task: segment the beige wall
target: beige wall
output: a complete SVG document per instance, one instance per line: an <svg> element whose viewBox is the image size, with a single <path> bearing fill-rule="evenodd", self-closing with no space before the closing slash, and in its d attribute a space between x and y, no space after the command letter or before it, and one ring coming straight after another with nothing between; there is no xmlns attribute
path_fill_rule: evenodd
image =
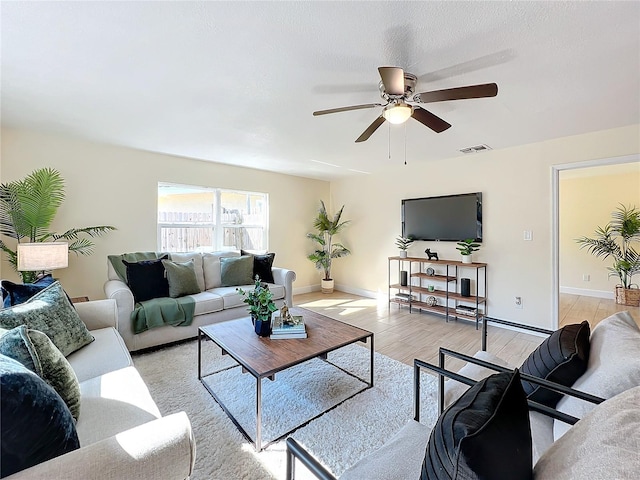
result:
<svg viewBox="0 0 640 480"><path fill-rule="evenodd" d="M605 226L611 219L611 214L621 203L627 206L635 206L640 208L640 162L630 164L606 166L564 171L560 172L559 205L560 228L559 233L560 287L562 292L610 298L614 298L614 287L619 281L617 276L608 278L608 269L612 264L611 259L604 260L591 254L585 249L580 249L575 239L584 236L592 237L596 228ZM583 275L589 275L590 281L583 280ZM638 283L640 278L633 278Z"/></svg>
<svg viewBox="0 0 640 480"><path fill-rule="evenodd" d="M270 226L269 249L276 253L275 265L295 270L298 276L293 288L304 291L319 286L319 275L312 264L305 257L312 247L305 235L312 227L312 222L320 200L329 198L329 183L297 177L188 159L19 130L2 129L1 180L5 182L21 178L38 168L51 167L58 169L66 181L66 199L55 220L52 230L61 231L67 228L99 225L114 225L118 230L96 240L95 253L89 257L77 257L72 254L68 268L54 272L71 296L87 295L93 299L104 298L103 284L106 279L106 255L143 250L157 250L157 187L158 181L226 188L269 193L270 199ZM7 278L17 278L3 257L3 275Z"/></svg>
<svg viewBox="0 0 640 480"><path fill-rule="evenodd" d="M488 281L489 313L494 316L546 327L552 327L552 165L640 153L640 132L638 124L633 126L506 149L442 160L427 162L409 158L406 167L398 162L384 172L335 182L331 185L332 205L346 204L344 216L354 221L344 235L344 241L354 254L335 263L333 275L337 285L346 287L355 292L381 294L387 294L387 257L398 254L393 240L400 234L400 200L406 198L483 191L484 239L481 250L473 256L476 260L488 263ZM443 259L459 259L454 243L415 242L409 250L409 255L422 256L427 246L438 252ZM515 309L514 296L522 296L524 309ZM533 241L523 241L523 230L533 230Z"/></svg>

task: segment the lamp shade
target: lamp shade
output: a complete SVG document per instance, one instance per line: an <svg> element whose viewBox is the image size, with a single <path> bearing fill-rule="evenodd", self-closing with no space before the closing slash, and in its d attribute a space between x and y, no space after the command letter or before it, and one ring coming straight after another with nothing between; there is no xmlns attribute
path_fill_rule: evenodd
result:
<svg viewBox="0 0 640 480"><path fill-rule="evenodd" d="M386 120L393 124L401 124L408 120L411 116L413 110L411 106L404 103L398 103L387 106L383 111L383 115Z"/></svg>
<svg viewBox="0 0 640 480"><path fill-rule="evenodd" d="M19 243L17 247L17 271L45 271L64 268L68 267L68 251L69 253L68 243L62 242L43 242L39 243Z"/></svg>

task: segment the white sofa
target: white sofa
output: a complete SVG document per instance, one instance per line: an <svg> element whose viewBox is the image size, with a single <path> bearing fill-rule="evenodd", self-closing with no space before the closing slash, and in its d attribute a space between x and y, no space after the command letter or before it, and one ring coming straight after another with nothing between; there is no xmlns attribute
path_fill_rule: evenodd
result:
<svg viewBox="0 0 640 480"><path fill-rule="evenodd" d="M6 479L63 479L67 480L108 479L185 479L191 475L195 459L195 442L188 416L183 412L162 417L145 384L134 366L130 355L117 329L116 301L112 300L101 300L75 304L77 312L96 340L67 357L80 383L82 405L76 427L81 448L11 475Z"/></svg>
<svg viewBox="0 0 640 480"><path fill-rule="evenodd" d="M190 326L166 326L154 328L135 335L130 317L134 307L134 297L126 283L121 280L108 259L108 279L104 286L105 296L117 302L118 318L118 329L129 350L134 351L181 340L196 337L200 326L243 317L248 315L247 306L243 301L243 297L236 292L236 287L221 287L221 269L220 258L241 256L239 250L207 253L170 253L170 260L178 262L186 262L193 259L198 283L202 292L190 296L196 301L194 319ZM272 267L274 282L268 285L279 308L285 300L288 306L293 306L292 294L293 282L296 278L295 272L284 268ZM252 290L254 285L243 285L243 290Z"/></svg>

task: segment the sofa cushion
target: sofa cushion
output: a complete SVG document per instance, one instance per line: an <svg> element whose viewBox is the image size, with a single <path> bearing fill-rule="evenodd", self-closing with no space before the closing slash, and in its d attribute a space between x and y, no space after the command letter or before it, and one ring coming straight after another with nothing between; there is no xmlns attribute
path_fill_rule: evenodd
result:
<svg viewBox="0 0 640 480"><path fill-rule="evenodd" d="M589 338L590 330L588 321L584 321L580 324L573 324L567 325L554 332L541 343L528 357L521 366L521 372L536 377L544 379L569 387L585 372L589 358L590 344ZM563 395L523 380L523 387L529 399L544 405L554 408Z"/></svg>
<svg viewBox="0 0 640 480"><path fill-rule="evenodd" d="M362 459L346 470L340 475L340 480L402 480L418 478L426 447L429 436L429 427L414 420L411 420L406 424L380 448Z"/></svg>
<svg viewBox="0 0 640 480"><path fill-rule="evenodd" d="M253 282L253 258L250 256L240 256L242 257L226 258L220 258L221 268L221 286L223 287L247 285Z"/></svg>
<svg viewBox="0 0 640 480"><path fill-rule="evenodd" d="M5 331L0 338L0 353L18 361L30 370L34 372L56 391L66 404L75 419L77 419L80 411L80 392L78 380L71 366L67 360L44 333L27 328L24 324L11 330Z"/></svg>
<svg viewBox="0 0 640 480"><path fill-rule="evenodd" d="M73 418L68 408L57 393L39 377L17 361L0 354L0 399L1 435L0 476L4 477L24 469L79 448L79 442Z"/></svg>
<svg viewBox="0 0 640 480"><path fill-rule="evenodd" d="M155 260L165 255L164 253L159 254L155 252L134 252L118 255L108 255L108 280L116 280L118 279L126 283L127 281L126 267L123 261L136 262L148 260Z"/></svg>
<svg viewBox="0 0 640 480"><path fill-rule="evenodd" d="M160 417L160 413L138 371L133 367L127 367L81 382L80 386L82 397L82 411L76 426L80 443L83 447Z"/></svg>
<svg viewBox="0 0 640 480"><path fill-rule="evenodd" d="M237 257L241 256L239 251L224 251L222 252L203 253L203 269L205 284L205 289L208 290L222 286L221 285L221 267L220 258Z"/></svg>
<svg viewBox="0 0 640 480"><path fill-rule="evenodd" d="M561 438L552 445L536 464L534 470L534 477L541 480L608 479L630 479L637 478L640 471L640 454L638 450L640 443L640 416L637 409L640 404L640 386L623 392L597 406L579 421Z"/></svg>
<svg viewBox="0 0 640 480"><path fill-rule="evenodd" d="M194 268L194 260L192 259L186 262L175 262L168 260L161 260L165 270L167 279L169 286L169 295L172 299L201 292L196 276Z"/></svg>
<svg viewBox="0 0 640 480"><path fill-rule="evenodd" d="M590 354L587 369L583 375L573 384L572 388L586 392L605 399L609 399L621 392L640 385L640 329L629 312L625 311L615 314L601 321L593 330L590 341ZM594 408L594 404L582 401L572 397L564 396L557 406L558 410L581 419L586 413ZM555 440L559 439L571 426L556 419L554 423L554 436Z"/></svg>
<svg viewBox="0 0 640 480"><path fill-rule="evenodd" d="M275 253L258 254L245 251L246 250L241 250L241 255L247 255L252 256L254 261L252 278L259 277L261 281L268 283L274 283L272 268L275 257Z"/></svg>
<svg viewBox="0 0 640 480"><path fill-rule="evenodd" d="M57 281L32 297L25 303L0 310L0 327L10 329L24 324L31 328L45 333L59 350L66 356L90 343L94 340L68 299L61 285Z"/></svg>
<svg viewBox="0 0 640 480"><path fill-rule="evenodd" d="M167 255L155 260L147 260L136 262L130 262L123 259L122 261L126 267L127 283L132 292L135 302L138 303L156 298L169 297L169 286L162 261L169 257Z"/></svg>
<svg viewBox="0 0 640 480"><path fill-rule="evenodd" d="M106 373L133 365L132 359L120 334L113 327L108 327L91 331L95 339L94 342L68 356L67 358L74 371L80 383L91 378L97 377Z"/></svg>
<svg viewBox="0 0 640 480"><path fill-rule="evenodd" d="M52 275L48 274L31 284L27 283L25 284L15 283L8 280L2 280L2 289L4 308L8 307L26 302L30 298L54 282Z"/></svg>
<svg viewBox="0 0 640 480"><path fill-rule="evenodd" d="M194 270L196 278L200 291L204 291L206 287L205 288L205 283L203 267L203 254L196 252L190 253L170 253L170 260L174 262L181 263L185 263L193 259L194 265Z"/></svg>
<svg viewBox="0 0 640 480"><path fill-rule="evenodd" d="M194 316L221 311L224 309L224 302L221 296L212 292L203 292L189 296L195 300L195 305Z"/></svg>
<svg viewBox="0 0 640 480"><path fill-rule="evenodd" d="M430 436L422 468L421 480L452 479L502 479L515 478L523 480L532 478L531 436L527 402L521 383L519 371L494 374L478 382L463 394L457 402L443 412L433 429Z"/></svg>

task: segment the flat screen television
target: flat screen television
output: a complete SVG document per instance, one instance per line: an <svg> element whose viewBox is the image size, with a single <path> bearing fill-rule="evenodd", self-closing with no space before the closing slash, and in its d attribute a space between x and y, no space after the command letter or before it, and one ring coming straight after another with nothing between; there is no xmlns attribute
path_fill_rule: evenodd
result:
<svg viewBox="0 0 640 480"><path fill-rule="evenodd" d="M402 200L402 236L406 238L410 237L415 240L436 241L459 241L471 238L478 242L482 242L482 192Z"/></svg>

